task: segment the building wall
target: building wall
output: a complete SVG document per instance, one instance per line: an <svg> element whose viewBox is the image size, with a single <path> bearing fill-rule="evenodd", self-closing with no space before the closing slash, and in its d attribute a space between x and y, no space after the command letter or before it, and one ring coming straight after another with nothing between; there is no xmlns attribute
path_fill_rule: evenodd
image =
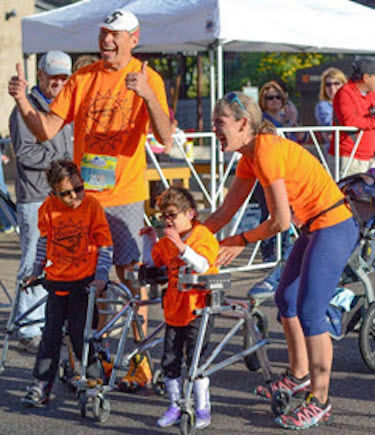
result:
<svg viewBox="0 0 375 435"><path fill-rule="evenodd" d="M14 106L14 101L8 94L8 81L11 76L15 74L15 64L21 61L23 65L22 48L21 21L23 17L33 14L35 11L35 0L0 0L0 42L1 46L0 55L0 107L2 108L0 120L0 134L4 137L9 136L8 119L10 114ZM27 66L29 74L28 81L30 85L35 84L35 55L29 57ZM17 16L6 19L6 14L13 10L15 10Z"/></svg>

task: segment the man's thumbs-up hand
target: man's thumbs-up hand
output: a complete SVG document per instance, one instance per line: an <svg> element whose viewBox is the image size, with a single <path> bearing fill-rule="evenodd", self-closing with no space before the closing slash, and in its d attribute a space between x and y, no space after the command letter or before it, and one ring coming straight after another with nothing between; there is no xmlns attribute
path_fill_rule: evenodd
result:
<svg viewBox="0 0 375 435"><path fill-rule="evenodd" d="M22 67L21 63L17 63L16 65L16 69L17 75L11 77L8 84L8 93L16 100L18 100L24 97L25 97L26 93L27 82L24 75L23 67Z"/></svg>
<svg viewBox="0 0 375 435"><path fill-rule="evenodd" d="M143 61L140 72L135 72L129 73L126 77L125 81L126 85L129 90L133 90L139 97L147 99L148 96L152 91L148 83L147 68L148 61Z"/></svg>

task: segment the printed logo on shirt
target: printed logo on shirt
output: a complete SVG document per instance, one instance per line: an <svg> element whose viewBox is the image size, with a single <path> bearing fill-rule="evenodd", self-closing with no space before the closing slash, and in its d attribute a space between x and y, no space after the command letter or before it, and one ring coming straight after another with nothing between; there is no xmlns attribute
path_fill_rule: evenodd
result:
<svg viewBox="0 0 375 435"><path fill-rule="evenodd" d="M113 95L109 91L103 95L98 92L94 97L86 102L83 111L85 119L86 131L86 149L95 152L111 155L122 145L126 142L126 137L135 124L131 120L133 102L131 98L120 99L120 93Z"/></svg>
<svg viewBox="0 0 375 435"><path fill-rule="evenodd" d="M88 226L84 227L82 221L75 222L71 219L67 222L61 222L55 227L52 238L53 250L54 248L53 257L55 258L55 262L66 263L70 263L75 267L79 268L82 262L86 262L86 258L88 249L89 234L88 233Z"/></svg>

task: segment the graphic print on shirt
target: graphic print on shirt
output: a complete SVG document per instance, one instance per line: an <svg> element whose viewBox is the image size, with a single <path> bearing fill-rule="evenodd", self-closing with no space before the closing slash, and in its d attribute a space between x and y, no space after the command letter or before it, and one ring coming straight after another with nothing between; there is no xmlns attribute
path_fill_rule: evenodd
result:
<svg viewBox="0 0 375 435"><path fill-rule="evenodd" d="M96 152L109 155L114 155L119 148L126 142L126 137L129 133L130 129L134 127L131 117L133 102L131 98L126 98L120 99L120 93L113 95L109 91L102 95L98 92L94 97L85 102L83 107L84 123L86 126L86 150L89 152Z"/></svg>
<svg viewBox="0 0 375 435"><path fill-rule="evenodd" d="M61 263L68 263L77 268L87 261L89 238L89 226L83 226L82 220L75 222L71 219L66 222L61 222L55 226L52 237L53 253L54 261Z"/></svg>

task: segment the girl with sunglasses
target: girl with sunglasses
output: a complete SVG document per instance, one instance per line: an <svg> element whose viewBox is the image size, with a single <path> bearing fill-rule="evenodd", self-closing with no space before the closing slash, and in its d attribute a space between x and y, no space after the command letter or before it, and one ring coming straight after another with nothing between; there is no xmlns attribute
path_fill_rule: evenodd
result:
<svg viewBox="0 0 375 435"><path fill-rule="evenodd" d="M86 289L87 285L95 285L99 294L104 290L112 263L112 238L104 211L97 200L84 192L82 179L76 164L69 160L54 161L47 173L47 181L53 191L40 207L38 224L40 232L32 275L25 279L25 288L30 285L45 271L46 277L43 281L43 286L49 291L46 307L46 321L33 372L34 380L28 388L28 392L21 400L25 405L39 407L48 402L50 394L57 371L64 323L68 320L69 335L76 357L81 361L83 348L83 335L85 324L88 296ZM90 345L87 374L91 386L102 381L103 374L99 358Z"/></svg>
<svg viewBox="0 0 375 435"><path fill-rule="evenodd" d="M199 331L200 318L193 312L197 309L206 307L207 292L193 289L181 293L177 288L179 268L185 266L191 268L194 273L217 273L218 269L214 265L219 249L219 244L211 232L197 220L197 208L194 200L190 192L183 188L172 187L163 192L158 200L157 204L162 214L162 218L165 224L164 235L152 248L152 257L146 262L147 266L167 267L168 287L163 299L163 308L166 325L162 365L165 377L165 382L170 401L170 405L166 412L157 420L158 427L168 427L178 423L181 415L179 404L182 386L181 377L181 367L184 352L187 366L190 367ZM193 387L197 419L196 424L197 429L203 429L211 424L211 409L209 393L209 377L195 379ZM210 319L204 339L201 358L205 356L210 336L213 326ZM151 245L155 243L155 231L151 228L145 228L140 232L148 237Z"/></svg>
<svg viewBox="0 0 375 435"><path fill-rule="evenodd" d="M222 241L217 262L218 266L229 264L242 252L247 244L266 239L289 228L293 210L295 223L301 226L305 223L305 230L295 242L286 264L275 296L275 300L279 310L288 348L289 366L286 372L268 388L258 386L257 395L270 399L270 391L282 389L292 390L298 386L308 394L304 403L287 414L277 417L276 423L284 428L299 429L330 422L332 406L328 396L332 358L332 343L327 329L326 312L334 290L348 259L358 240L358 227L351 212L343 202L343 195L333 180L314 156L296 143L276 135L274 124L262 120L262 111L251 98L241 93L229 93L217 102L214 112L214 130L224 152L238 152L243 155L237 166L235 179L227 194L223 203L204 223L214 234L228 223L246 199L257 178L263 187L270 218L255 228Z"/></svg>

